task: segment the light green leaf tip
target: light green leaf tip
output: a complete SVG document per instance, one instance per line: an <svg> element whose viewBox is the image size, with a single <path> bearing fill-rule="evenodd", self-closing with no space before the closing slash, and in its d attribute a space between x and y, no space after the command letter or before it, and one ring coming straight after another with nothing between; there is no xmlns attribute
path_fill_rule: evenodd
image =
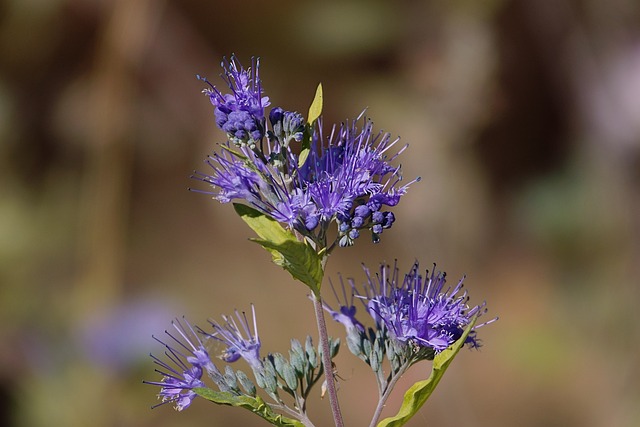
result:
<svg viewBox="0 0 640 427"><path fill-rule="evenodd" d="M460 338L448 348L436 355L433 361L431 374L428 379L414 383L405 393L401 407L396 415L385 419L378 423L377 427L398 427L407 423L411 417L417 413L433 392L447 369L463 345L468 336L475 324L477 319L477 315L471 321Z"/></svg>
<svg viewBox="0 0 640 427"><path fill-rule="evenodd" d="M313 248L303 241L299 241L292 232L284 228L275 220L251 207L241 204L234 204L234 208L239 215L260 238L251 240L259 244L272 254L273 262L287 271L296 279L304 283L318 296L324 273L322 266L321 257Z"/></svg>
<svg viewBox="0 0 640 427"><path fill-rule="evenodd" d="M309 109L307 125L306 125L300 153L298 161L298 167L302 167L304 164L310 152L310 149L314 123L322 114L323 102L323 97L322 84L320 83L316 90L315 96L311 104Z"/></svg>
<svg viewBox="0 0 640 427"><path fill-rule="evenodd" d="M255 397L245 396L237 396L227 392L219 392L205 387L193 388L193 390L196 394L205 399L218 404L245 408L256 414L267 421L276 426L283 427L305 427L300 421L288 418L274 412L271 407L264 402L259 396Z"/></svg>
<svg viewBox="0 0 640 427"><path fill-rule="evenodd" d="M312 124L319 118L322 113L323 103L323 97L322 84L320 83L316 90L315 96L313 100L309 109L308 118L308 124Z"/></svg>
<svg viewBox="0 0 640 427"><path fill-rule="evenodd" d="M299 156L298 163L298 167L300 168L303 166L307 159L310 152L310 148L306 147L303 147L301 151Z"/></svg>

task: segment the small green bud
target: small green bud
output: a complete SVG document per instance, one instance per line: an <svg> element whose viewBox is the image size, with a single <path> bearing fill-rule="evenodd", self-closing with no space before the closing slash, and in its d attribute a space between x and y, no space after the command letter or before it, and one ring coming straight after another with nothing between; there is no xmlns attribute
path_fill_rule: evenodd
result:
<svg viewBox="0 0 640 427"><path fill-rule="evenodd" d="M236 372L236 376L241 385L245 391L247 395L254 397L256 396L256 388L252 381L249 378L245 373L239 370Z"/></svg>

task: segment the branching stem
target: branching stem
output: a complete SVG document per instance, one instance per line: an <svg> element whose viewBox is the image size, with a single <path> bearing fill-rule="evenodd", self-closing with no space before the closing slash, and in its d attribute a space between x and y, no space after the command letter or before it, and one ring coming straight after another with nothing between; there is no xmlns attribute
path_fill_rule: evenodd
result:
<svg viewBox="0 0 640 427"><path fill-rule="evenodd" d="M380 397L375 411L370 424L370 427L375 427L378 422L387 400L389 398L394 387L397 382L410 366L410 363L407 362L399 368L399 370L393 375Z"/></svg>
<svg viewBox="0 0 640 427"><path fill-rule="evenodd" d="M312 296L318 328L320 344L322 351L322 361L324 369L328 395L334 421L336 427L344 427L341 411L339 405L335 380L333 373L333 369L327 329L324 314L321 297L313 292Z"/></svg>

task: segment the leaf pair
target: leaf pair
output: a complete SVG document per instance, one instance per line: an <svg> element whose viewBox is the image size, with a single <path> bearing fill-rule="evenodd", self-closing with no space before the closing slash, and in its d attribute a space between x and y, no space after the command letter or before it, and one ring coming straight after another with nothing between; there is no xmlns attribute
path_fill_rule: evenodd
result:
<svg viewBox="0 0 640 427"><path fill-rule="evenodd" d="M292 232L284 228L276 221L270 217L246 205L234 203L234 208L239 215L260 238L250 240L259 244L272 254L273 262L286 270L297 280L301 281L311 289L316 296L320 296L320 289L324 273L321 255L305 241L299 241ZM322 85L320 83L317 88L316 93L309 110L306 132L298 162L300 167L304 163L310 151L312 127L321 115L323 103Z"/></svg>
<svg viewBox="0 0 640 427"><path fill-rule="evenodd" d="M273 262L287 271L297 280L301 281L311 289L315 295L319 295L324 273L322 263L322 257L306 241L299 241L292 232L284 228L275 220L251 207L241 204L234 204L234 209L239 215L259 237L250 239L259 244L272 254Z"/></svg>

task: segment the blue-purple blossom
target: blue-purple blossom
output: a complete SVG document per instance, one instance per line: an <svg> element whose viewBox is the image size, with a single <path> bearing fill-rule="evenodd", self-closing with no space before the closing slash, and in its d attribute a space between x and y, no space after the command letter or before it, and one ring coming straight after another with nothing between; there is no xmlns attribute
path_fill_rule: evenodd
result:
<svg viewBox="0 0 640 427"><path fill-rule="evenodd" d="M263 138L265 129L265 119L264 108L269 105L269 97L263 97L259 73L259 59L254 59L250 69L244 69L233 55L229 61L226 60L221 64L224 70L223 78L232 92L224 94L207 80L200 78L210 86L203 91L210 99L215 108L214 112L217 126L227 133L230 140L236 144L248 144L252 145Z"/></svg>
<svg viewBox="0 0 640 427"><path fill-rule="evenodd" d="M327 226L334 221L338 223L340 232L337 240L340 246L350 246L358 236L360 230L372 230L375 242L384 228L390 228L395 218L382 208L395 206L414 181L401 185L400 167L392 167L391 163L404 148L389 157L388 152L399 140L391 140L389 133L373 135L373 123L364 119L363 129L358 128L355 123L341 125L338 131L334 130L329 140L323 141L318 130L314 135L312 148L304 164L298 168L299 156L281 145L267 143L268 150L262 153L245 146L241 147L237 151L222 145L223 153L215 153L206 161L212 169L212 174L196 174L197 178L212 185L214 198L223 203L235 200L241 200L278 221L314 240L326 235Z"/></svg>
<svg viewBox="0 0 640 427"><path fill-rule="evenodd" d="M339 305L339 309L335 310L325 302L323 302L323 307L332 317L336 321L342 324L349 333L356 331L362 333L365 329L362 323L356 319L357 308L354 303L355 301L355 290L353 280L349 279L348 282L349 287L346 287L342 276L339 276L341 285L338 291L331 280L329 280L334 295Z"/></svg>
<svg viewBox="0 0 640 427"><path fill-rule="evenodd" d="M176 410L180 411L188 407L197 396L193 389L199 387L206 387L202 380L203 372L208 372L211 376L221 375L211 360L202 342L189 323L185 320L186 328L179 320L172 322L177 334L167 331L164 332L169 336L171 345L153 337L164 346L166 360L151 355L155 364L160 367L155 370L163 376L160 382L145 381L145 383L162 387L159 394L160 404L173 403Z"/></svg>
<svg viewBox="0 0 640 427"><path fill-rule="evenodd" d="M243 358L254 370L262 370L262 360L260 356L260 348L261 344L258 333L254 306L252 305L253 332L251 331L249 322L245 312L240 313L236 309L235 317L223 315L224 324L210 319L209 323L213 326L214 332L206 335L217 340L227 346L220 357L226 362L231 363Z"/></svg>
<svg viewBox="0 0 640 427"><path fill-rule="evenodd" d="M467 291L462 291L464 278L460 280L453 289L444 287L446 282L446 273L436 272L434 268L430 275L427 270L425 278L419 272L419 265L417 261L405 276L403 283L390 283L391 291L389 297L376 296L370 300L378 317L382 320L389 331L398 341L410 343L422 347L431 347L437 352L444 350L461 337L465 329L473 317L477 314L482 314L486 303L471 307L467 304L468 300ZM479 347L475 329L467 337L465 343L473 347Z"/></svg>
<svg viewBox="0 0 640 427"><path fill-rule="evenodd" d="M373 131L373 123L362 114L354 120L332 127L329 135L324 136L321 117L312 125L306 123L301 114L278 107L272 108L269 117L270 130L266 130L264 107L268 105L268 99L262 96L257 59L250 70L245 70L233 59L225 65L227 82L232 92L225 95L212 85L205 90L216 107L217 124L227 133L229 141L221 146L221 151L210 155L206 162L213 169L208 173L196 173L194 177L211 185L214 189L208 193L224 204L236 199L270 216L314 242L317 247L351 246L363 230L369 230L375 243L379 240L379 235L393 224L395 217L385 209L397 205L412 183L420 179L402 184L401 168L392 164L407 145L394 152L398 139L392 139L389 133ZM334 242L326 242L328 226L336 222L340 231Z"/></svg>
<svg viewBox="0 0 640 427"><path fill-rule="evenodd" d="M384 327L393 339L402 344L432 349L437 353L447 348L462 336L465 329L476 315L480 316L486 311L484 303L469 307L467 291L463 289L463 278L453 288L445 287L447 274L433 270L423 277L419 271L419 265L417 261L401 282L397 265L392 270L386 265L381 265L379 272L374 275L365 267L367 281L361 291L350 281L350 293L363 300L368 314L372 316L379 328ZM355 319L355 308L352 303L353 299L345 297L339 301L341 305L338 312L324 306L331 314L340 313L344 310L354 315L347 319L333 315L334 319L343 324L349 333L349 325L359 321ZM466 339L465 344L474 347L479 347L480 343L476 335L476 329L497 319L493 319L480 325L476 325ZM343 295L347 294L343 283Z"/></svg>
<svg viewBox="0 0 640 427"><path fill-rule="evenodd" d="M281 107L276 107L271 110L269 118L272 128L270 135L271 139L279 142L280 145L287 147L292 140L298 142L302 141L305 128L305 121L302 115L296 112L284 111Z"/></svg>

